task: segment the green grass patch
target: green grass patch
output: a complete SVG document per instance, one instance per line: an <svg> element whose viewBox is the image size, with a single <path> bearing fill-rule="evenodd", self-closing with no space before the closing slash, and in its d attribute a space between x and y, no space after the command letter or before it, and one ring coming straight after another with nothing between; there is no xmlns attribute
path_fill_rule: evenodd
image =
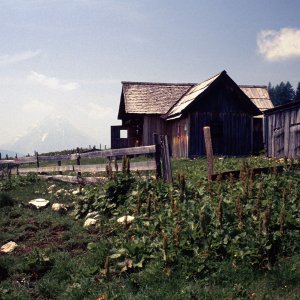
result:
<svg viewBox="0 0 300 300"><path fill-rule="evenodd" d="M215 170L224 171L242 168L240 180L230 178L209 183L206 179L206 159L172 161L174 173L174 184L166 184L159 180L145 179L121 172L103 185L79 187L67 184L42 181L35 176L15 177L8 181L0 181L0 192L2 196L0 214L0 245L13 240L19 245L11 254L0 253L0 299L96 299L101 297L107 299L300 299L300 230L299 210L300 206L300 171L287 169L281 174L274 173L253 176L250 167L272 166L278 163L261 157L250 157L245 160L231 158L215 159ZM98 226L83 229L85 217L90 211L99 213ZM33 209L27 202L35 198L44 198L50 201L50 206L42 210ZM62 213L51 210L51 205L57 202L65 204L70 209ZM118 224L117 219L125 214L136 217L132 223Z"/></svg>

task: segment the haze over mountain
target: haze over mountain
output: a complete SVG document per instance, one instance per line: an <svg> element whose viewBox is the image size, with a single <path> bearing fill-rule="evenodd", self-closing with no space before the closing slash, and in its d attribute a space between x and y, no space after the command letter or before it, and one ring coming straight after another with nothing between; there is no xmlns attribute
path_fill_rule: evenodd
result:
<svg viewBox="0 0 300 300"><path fill-rule="evenodd" d="M22 136L17 138L13 143L9 145L5 145L5 148L19 153L32 154L36 151L40 153L58 151L80 147L88 147L89 145L93 145L97 143L97 141L93 141L91 137L85 135L77 129L70 123L60 117L50 117L41 122L37 123L35 126Z"/></svg>

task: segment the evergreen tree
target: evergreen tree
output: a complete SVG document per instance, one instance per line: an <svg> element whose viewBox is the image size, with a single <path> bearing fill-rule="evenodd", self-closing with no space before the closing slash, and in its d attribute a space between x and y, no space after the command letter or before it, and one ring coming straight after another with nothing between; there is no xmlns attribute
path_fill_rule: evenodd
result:
<svg viewBox="0 0 300 300"><path fill-rule="evenodd" d="M268 89L271 100L274 105L275 106L280 105L291 102L292 101L295 99L295 92L290 82L288 80L286 83L282 82L274 87L269 82Z"/></svg>
<svg viewBox="0 0 300 300"><path fill-rule="evenodd" d="M288 80L286 84L285 83L284 92L284 103L287 103L293 101L295 97L295 92L290 82Z"/></svg>
<svg viewBox="0 0 300 300"><path fill-rule="evenodd" d="M271 82L269 82L268 87L268 92L270 96L271 101L274 103L274 101L275 93L274 88L271 84Z"/></svg>
<svg viewBox="0 0 300 300"><path fill-rule="evenodd" d="M300 101L300 82L298 82L298 84L294 99L294 101Z"/></svg>

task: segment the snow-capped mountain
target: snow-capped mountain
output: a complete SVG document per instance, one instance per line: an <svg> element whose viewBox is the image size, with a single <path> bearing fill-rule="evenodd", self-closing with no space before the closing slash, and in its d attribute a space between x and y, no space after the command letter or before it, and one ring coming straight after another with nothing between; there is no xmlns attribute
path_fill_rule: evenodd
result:
<svg viewBox="0 0 300 300"><path fill-rule="evenodd" d="M26 153L32 154L36 151L42 153L54 151L58 151L80 147L87 147L92 144L93 146L93 141L90 137L85 135L77 129L71 124L67 121L60 117L51 117L39 122L30 130L25 134L17 139L14 143L9 146L9 149L13 149L13 150L18 152L28 154Z"/></svg>

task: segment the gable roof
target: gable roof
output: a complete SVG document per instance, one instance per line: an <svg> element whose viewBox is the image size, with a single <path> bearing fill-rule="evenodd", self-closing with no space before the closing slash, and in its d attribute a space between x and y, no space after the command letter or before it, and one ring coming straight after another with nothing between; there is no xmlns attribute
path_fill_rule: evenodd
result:
<svg viewBox="0 0 300 300"><path fill-rule="evenodd" d="M241 89L251 100L259 109L262 112L268 109L270 109L274 107L274 106L270 98L270 96L268 92L267 86L246 85L238 85Z"/></svg>
<svg viewBox="0 0 300 300"><path fill-rule="evenodd" d="M221 77L226 76L237 86L233 80L227 75L226 71L222 71L216 75L198 84L194 83L168 83L146 82L138 82L122 81L122 91L119 109L118 118L120 119L127 114L153 114L164 115L170 118L177 116L193 102L196 98L202 94ZM244 93L261 112L265 110L273 107L266 86L244 85L239 85L240 88Z"/></svg>
<svg viewBox="0 0 300 300"><path fill-rule="evenodd" d="M173 119L177 116L180 115L195 101L211 90L214 85L218 84L221 80L225 80L227 82L235 89L237 97L239 98L241 102L247 110L249 112L254 115L259 115L261 111L253 101L249 101L249 97L244 93L243 93L239 87L227 74L225 70L220 73L214 76L209 79L198 84L193 87L168 111L167 115L167 119Z"/></svg>
<svg viewBox="0 0 300 300"><path fill-rule="evenodd" d="M201 94L206 90L207 90L210 85L218 78L222 75L223 75L225 71L224 71L207 80L195 85L185 94L179 100L168 112L167 116L170 117L179 114L186 108Z"/></svg>
<svg viewBox="0 0 300 300"><path fill-rule="evenodd" d="M138 82L122 82L122 88L121 103L119 111L119 119L123 113L131 114L166 114L169 109L193 86L196 84L194 83L160 83ZM123 108L121 107L123 104Z"/></svg>

